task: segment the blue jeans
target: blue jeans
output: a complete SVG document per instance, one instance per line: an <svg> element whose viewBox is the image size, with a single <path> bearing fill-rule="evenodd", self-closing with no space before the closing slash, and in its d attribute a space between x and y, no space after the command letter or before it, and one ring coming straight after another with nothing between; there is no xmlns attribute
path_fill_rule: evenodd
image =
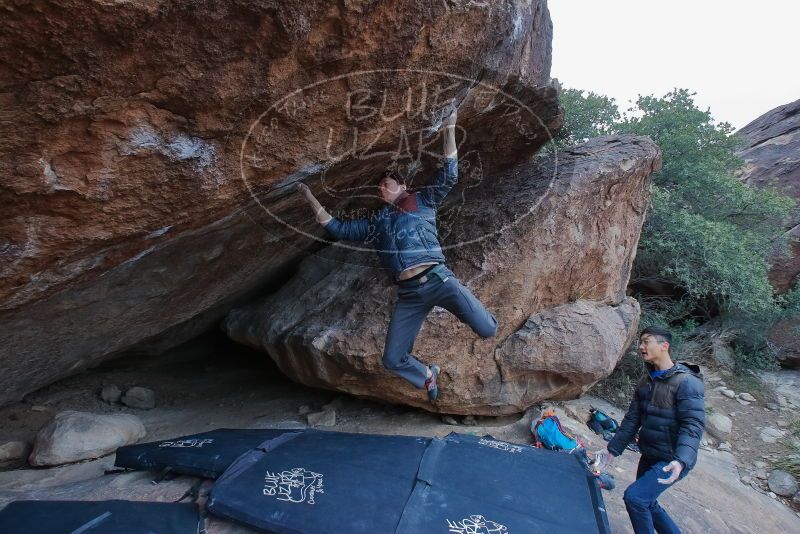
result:
<svg viewBox="0 0 800 534"><path fill-rule="evenodd" d="M402 283L398 285L398 296L388 329L383 356L383 363L386 368L410 382L418 388L423 388L428 368L412 355L413 345L417 335L427 315L434 306L439 306L454 314L460 321L471 327L476 334L485 339L496 334L498 325L495 316L486 310L474 295L458 281L450 269L445 267L442 271L444 282L440 276L428 274L426 282L418 286L406 287Z"/></svg>
<svg viewBox="0 0 800 534"><path fill-rule="evenodd" d="M673 484L667 485L658 482L658 478L664 479L671 476L662 470L670 462L654 460L642 457L637 468L637 480L627 488L623 497L635 534L680 534L680 529L657 501L658 496ZM678 480L684 478L688 472L685 468L681 473Z"/></svg>

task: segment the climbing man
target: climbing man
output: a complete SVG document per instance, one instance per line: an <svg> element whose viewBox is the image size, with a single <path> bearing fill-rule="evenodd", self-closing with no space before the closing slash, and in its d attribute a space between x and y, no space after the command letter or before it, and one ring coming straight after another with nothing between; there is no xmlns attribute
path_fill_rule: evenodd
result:
<svg viewBox="0 0 800 534"><path fill-rule="evenodd" d="M445 258L438 240L436 221L436 210L457 181L457 148L455 138L456 110L443 120L444 136L444 165L436 174L431 184L419 191L408 191L404 178L394 171L385 171L378 182L378 193L385 204L373 217L341 221L334 218L323 208L305 184L298 184L298 191L302 193L315 212L317 220L335 239L368 243L376 249L382 266L390 271L397 285L397 298L387 333L383 355L383 363L386 368L420 388L424 387L431 402L437 400L440 366L422 364L411 352L417 335L429 311L437 305L452 313L482 338L493 337L497 331L497 320L457 278L445 264Z"/></svg>
<svg viewBox="0 0 800 534"><path fill-rule="evenodd" d="M635 481L626 490L623 497L635 534L656 533L662 534L680 533L680 529L657 501L660 494L687 474L695 466L698 449L705 425L704 388L700 368L687 362L674 363L670 354L671 334L668 330L656 327L644 328L640 337L639 350L649 372L640 380L629 408L618 430L605 449L595 454L595 469L605 470L612 465L614 458L622 453L638 432L641 455Z"/></svg>

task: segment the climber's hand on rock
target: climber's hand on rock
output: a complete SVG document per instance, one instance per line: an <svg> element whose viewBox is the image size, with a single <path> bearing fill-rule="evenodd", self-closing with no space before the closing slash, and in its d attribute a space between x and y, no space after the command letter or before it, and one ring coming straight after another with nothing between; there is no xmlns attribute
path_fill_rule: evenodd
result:
<svg viewBox="0 0 800 534"><path fill-rule="evenodd" d="M454 108L450 114L446 117L444 118L443 123L443 127L454 126L455 126L457 119L457 109Z"/></svg>
<svg viewBox="0 0 800 534"><path fill-rule="evenodd" d="M305 184L301 182L298 182L296 186L297 191L307 198L311 193L310 188Z"/></svg>

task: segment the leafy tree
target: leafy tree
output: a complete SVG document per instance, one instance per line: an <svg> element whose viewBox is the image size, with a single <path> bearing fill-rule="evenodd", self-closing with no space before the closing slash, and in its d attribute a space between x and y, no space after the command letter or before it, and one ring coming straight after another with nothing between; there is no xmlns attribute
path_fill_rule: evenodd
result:
<svg viewBox="0 0 800 534"><path fill-rule="evenodd" d="M563 89L559 96L565 111L564 124L555 139L557 147L573 146L594 137L606 135L614 132L617 123L621 118L619 111L614 99L591 92L574 89Z"/></svg>
<svg viewBox="0 0 800 534"><path fill-rule="evenodd" d="M771 190L750 188L734 176L744 162L735 154L740 142L729 123L716 123L709 111L698 109L689 90L677 89L661 97L643 96L622 116L612 112L613 100L591 93L567 89L563 101L566 113L565 130L556 141L565 146L575 144L590 136L608 133L626 133L649 136L660 146L664 164L662 170L654 174L650 209L644 225L630 284L638 294L644 310L674 328L696 320L704 321L718 315L739 330L740 354L764 349L767 326L786 314L784 298L775 294L767 279L769 260L776 248L786 250L783 222L794 205L792 200ZM673 299L648 299L649 295L666 289ZM748 358L749 361L764 361L764 358Z"/></svg>

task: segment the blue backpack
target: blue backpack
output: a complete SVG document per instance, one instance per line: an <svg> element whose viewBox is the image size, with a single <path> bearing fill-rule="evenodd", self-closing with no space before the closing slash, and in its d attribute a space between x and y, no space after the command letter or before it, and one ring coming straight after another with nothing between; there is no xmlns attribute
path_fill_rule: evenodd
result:
<svg viewBox="0 0 800 534"><path fill-rule="evenodd" d="M603 435L615 433L617 431L619 426L617 421L601 410L591 407L590 412L590 418L587 424L595 433Z"/></svg>
<svg viewBox="0 0 800 534"><path fill-rule="evenodd" d="M558 418L553 410L545 410L539 420L531 423L531 431L535 442L535 446L539 448L545 448L556 451L564 451L570 454L574 454L596 479L600 488L608 490L615 489L615 479L612 475L591 469L586 446L563 429Z"/></svg>
<svg viewBox="0 0 800 534"><path fill-rule="evenodd" d="M536 447L545 448L552 450L560 450L571 451L580 446L577 440L563 429L558 418L552 410L546 410L542 415L540 419L531 425L531 430L535 443Z"/></svg>

